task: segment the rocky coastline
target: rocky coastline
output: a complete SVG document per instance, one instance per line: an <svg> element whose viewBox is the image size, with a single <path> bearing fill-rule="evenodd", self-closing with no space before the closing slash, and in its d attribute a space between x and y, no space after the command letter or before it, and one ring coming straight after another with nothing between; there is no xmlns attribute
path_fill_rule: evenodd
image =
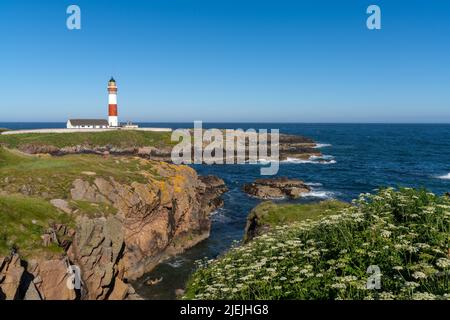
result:
<svg viewBox="0 0 450 320"><path fill-rule="evenodd" d="M171 146L148 146L132 147L108 145L81 144L59 147L43 143L18 144L17 150L6 149L0 146L0 155L3 165L0 169L0 197L20 196L26 201L34 199L50 204L52 208L61 214L70 217L71 223L31 221L43 229L38 245L49 249L44 254L41 249L25 254L23 248L12 247L9 254L0 254L0 299L35 300L110 300L141 299L129 283L150 271L162 261L176 255L208 238L211 226L210 214L224 204L220 196L228 190L224 181L216 176L200 176L190 167L170 163ZM282 178L274 181L257 181L247 188L248 193L253 193L262 199L274 194L295 198L310 189L300 181L293 181ZM321 155L312 139L281 134L279 143L281 160L291 158L306 159ZM71 286L74 280L74 270L79 270L80 286Z"/></svg>
<svg viewBox="0 0 450 320"><path fill-rule="evenodd" d="M51 300L72 300L76 299L105 300L140 299L128 282L148 272L164 259L180 253L207 238L211 227L210 213L222 205L221 195L227 190L223 181L215 176L199 177L194 170L188 167L140 159L141 166L151 164L155 171L146 182L121 183L112 177L101 177L92 172L73 181L66 198L52 199L52 193L47 194L49 202L60 211L74 217L75 222L73 227L61 224L51 224L42 236L42 240L45 245L56 245L65 251L61 254L49 254L23 258L19 250L12 250L9 255L0 256L0 299ZM94 207L109 206L115 208L114 213L97 216L81 214L80 209L72 207L74 203L88 204ZM69 288L68 283L73 280L70 265L80 269L81 288ZM25 197L37 195L31 182L29 186L18 186L17 191L22 191ZM2 188L2 194L7 195L12 189ZM9 186L14 185L14 178L8 177Z"/></svg>
<svg viewBox="0 0 450 320"><path fill-rule="evenodd" d="M171 154L173 146L169 145L155 146L117 146L108 144L102 145L96 145L91 143L85 144L70 145L62 147L57 147L51 144L43 143L28 143L18 146L19 151L29 154L49 154L55 156L60 156L74 154L87 154L110 155L136 156L157 161L171 162ZM301 136L290 135L284 134L280 134L279 139L279 157L280 161L284 161L290 159L306 160L312 157L319 157L323 154L317 148L317 144L311 139ZM226 150L224 146L223 152L224 156L224 163L226 160ZM247 153L248 153L248 140L245 141ZM267 145L270 146L270 138ZM190 153L194 155L194 150ZM248 154L245 159L248 160ZM235 160L237 156L235 153ZM205 142L204 147L207 145Z"/></svg>

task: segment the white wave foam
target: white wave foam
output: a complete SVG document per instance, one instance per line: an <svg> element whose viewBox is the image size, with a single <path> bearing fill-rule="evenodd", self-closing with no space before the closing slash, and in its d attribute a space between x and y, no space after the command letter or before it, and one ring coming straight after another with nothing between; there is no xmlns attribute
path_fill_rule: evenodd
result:
<svg viewBox="0 0 450 320"><path fill-rule="evenodd" d="M334 197L334 193L329 191L313 191L315 190L311 191L302 195L302 197L312 197L324 199L331 199Z"/></svg>
<svg viewBox="0 0 450 320"><path fill-rule="evenodd" d="M323 148L330 147L333 145L329 144L323 143L319 143L315 145L314 148L318 149Z"/></svg>
<svg viewBox="0 0 450 320"><path fill-rule="evenodd" d="M182 265L187 261L181 258L177 258L177 259L167 262L166 263L173 268L178 268L182 266Z"/></svg>
<svg viewBox="0 0 450 320"><path fill-rule="evenodd" d="M283 163L290 163L299 164L312 163L316 163L315 161L311 160L300 159L294 158L289 158L289 156L286 160L280 161Z"/></svg>
<svg viewBox="0 0 450 320"><path fill-rule="evenodd" d="M287 156L286 160L281 160L280 163L302 164L333 164L337 163L335 159L334 161L334 156L330 155L324 155L320 156L311 156L307 159L290 158L288 157ZM251 163L251 162L247 160L246 162L247 164L266 165L273 163L271 162L275 162L277 161L272 159L268 159L260 158L262 159L258 159L256 163Z"/></svg>
<svg viewBox="0 0 450 320"><path fill-rule="evenodd" d="M336 160L332 159L335 157L329 155L326 155L322 156L312 156L308 159L287 158L286 160L280 162L282 163L303 164L333 164L337 163Z"/></svg>
<svg viewBox="0 0 450 320"><path fill-rule="evenodd" d="M212 222L225 223L231 221L231 219L225 214L225 210L222 208L219 209L215 211L210 214Z"/></svg>
<svg viewBox="0 0 450 320"><path fill-rule="evenodd" d="M334 156L330 155L326 155L316 156L313 155L308 159L313 160L329 160L334 159Z"/></svg>
<svg viewBox="0 0 450 320"><path fill-rule="evenodd" d="M264 164L262 165L266 164L269 164L275 161L275 160L259 159L258 159L257 163L260 164Z"/></svg>
<svg viewBox="0 0 450 320"><path fill-rule="evenodd" d="M448 173L448 174L440 176L437 176L438 179L450 180L450 173Z"/></svg>
<svg viewBox="0 0 450 320"><path fill-rule="evenodd" d="M308 186L313 187L319 187L324 185L321 183L317 183L311 182L309 183L304 183Z"/></svg>

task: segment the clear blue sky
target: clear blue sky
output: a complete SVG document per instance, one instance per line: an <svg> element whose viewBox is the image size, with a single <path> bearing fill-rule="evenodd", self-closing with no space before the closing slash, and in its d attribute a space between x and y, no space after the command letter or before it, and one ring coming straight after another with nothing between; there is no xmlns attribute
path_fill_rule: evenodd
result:
<svg viewBox="0 0 450 320"><path fill-rule="evenodd" d="M64 121L68 118L91 117L105 118L107 110L107 81L112 74L119 85L119 110L121 121L202 121L359 122L450 122L450 1L312 0L308 1L262 0L177 0L121 1L117 0L29 1L10 1L0 2L0 121ZM66 27L66 7L71 4L80 5L82 12L82 31L69 31ZM378 4L382 10L382 31L369 31L366 27L366 8L371 4Z"/></svg>

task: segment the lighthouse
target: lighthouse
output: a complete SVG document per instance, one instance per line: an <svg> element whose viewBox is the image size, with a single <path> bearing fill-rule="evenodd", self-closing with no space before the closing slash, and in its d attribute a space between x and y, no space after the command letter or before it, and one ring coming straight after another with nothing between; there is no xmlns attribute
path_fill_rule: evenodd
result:
<svg viewBox="0 0 450 320"><path fill-rule="evenodd" d="M109 127L118 127L119 125L118 119L117 100L117 87L116 82L112 76L108 83L108 100L109 106L108 121Z"/></svg>

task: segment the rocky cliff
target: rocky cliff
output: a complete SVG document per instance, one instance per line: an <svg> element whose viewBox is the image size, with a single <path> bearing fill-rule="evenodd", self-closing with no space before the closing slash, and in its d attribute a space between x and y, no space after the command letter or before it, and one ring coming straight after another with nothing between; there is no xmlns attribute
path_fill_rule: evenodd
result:
<svg viewBox="0 0 450 320"><path fill-rule="evenodd" d="M0 259L0 299L131 299L138 298L128 281L139 277L153 268L162 260L179 253L205 239L209 236L211 223L209 217L210 213L222 204L220 196L226 189L224 182L216 177L198 177L194 170L185 166L177 166L166 163L132 158L119 158L111 162L119 164L123 161L128 164L125 171L130 169L130 162L136 162L141 169L151 166L151 170L139 170L140 179L124 179L116 174L110 176L93 171L84 171L76 177L64 193L47 188L45 192L46 199L59 211L74 218L74 228L61 224L52 224L42 238L45 246L55 244L64 249L64 254L45 256L37 254L37 259L20 258L21 248ZM4 194L13 190L22 191L26 196L43 195L35 185L23 185L21 179L19 184L13 188L9 182L3 189ZM71 289L66 284L74 279L70 271L74 268L79 268L81 277L81 287ZM102 158L89 156L89 160L96 160L101 167ZM58 178L55 174L54 185L59 186ZM53 198L55 194L66 195L60 198ZM82 155L77 161L88 161ZM6 168L0 168L0 178L2 172ZM65 157L56 159L59 163ZM56 161L52 158L44 161ZM35 175L41 174L36 170Z"/></svg>

